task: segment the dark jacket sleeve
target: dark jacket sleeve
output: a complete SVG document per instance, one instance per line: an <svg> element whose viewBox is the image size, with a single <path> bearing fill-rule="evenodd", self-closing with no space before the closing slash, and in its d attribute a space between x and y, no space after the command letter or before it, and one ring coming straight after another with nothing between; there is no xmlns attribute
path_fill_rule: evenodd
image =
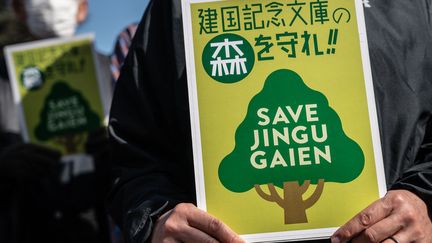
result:
<svg viewBox="0 0 432 243"><path fill-rule="evenodd" d="M430 20L430 0L415 1L395 0L382 0L371 2L372 8L365 8L365 15L371 64L380 128L385 171L388 189L406 189L415 193L427 203L432 210L432 70L432 28Z"/></svg>
<svg viewBox="0 0 432 243"><path fill-rule="evenodd" d="M432 217L432 130L432 121L429 121L426 127L422 128L426 130L424 139L420 147L413 165L410 167L404 170L402 174L397 180L391 187L391 189L405 189L415 193L418 196L427 204L429 212L430 217Z"/></svg>
<svg viewBox="0 0 432 243"><path fill-rule="evenodd" d="M195 194L187 89L184 65L185 67L180 1L167 1L151 1L138 28L128 55L123 66L115 91L111 110L109 130L114 162L116 166L116 178L114 188L109 199L109 205L111 213L122 228L127 242L141 242L149 236L154 217L171 208L179 202L195 202Z"/></svg>

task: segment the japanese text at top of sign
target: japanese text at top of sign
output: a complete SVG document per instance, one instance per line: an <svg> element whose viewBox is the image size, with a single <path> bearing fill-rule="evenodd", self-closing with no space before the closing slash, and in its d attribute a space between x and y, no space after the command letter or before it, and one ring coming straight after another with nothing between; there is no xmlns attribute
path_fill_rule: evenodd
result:
<svg viewBox="0 0 432 243"><path fill-rule="evenodd" d="M257 57L257 61L262 61L273 60L275 57L275 51L282 52L287 58L295 58L301 55L306 56L314 56L331 55L336 54L336 48L340 35L340 31L338 25L350 22L352 17L349 10L332 2L325 0L288 0L284 1L269 1L257 3L244 3L216 8L201 8L197 9L197 13L199 24L199 35L213 35L243 31L262 30L263 32L256 35L252 41ZM314 30L310 27L328 27L325 34ZM272 34L265 33L264 30L275 30Z"/></svg>

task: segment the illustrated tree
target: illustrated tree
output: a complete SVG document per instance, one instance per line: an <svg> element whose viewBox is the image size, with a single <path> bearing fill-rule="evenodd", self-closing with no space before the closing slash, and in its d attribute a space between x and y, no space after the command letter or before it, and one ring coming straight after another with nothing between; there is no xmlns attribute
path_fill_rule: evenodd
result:
<svg viewBox="0 0 432 243"><path fill-rule="evenodd" d="M274 72L266 79L263 89L251 99L245 118L236 130L235 137L236 144L234 150L223 159L219 166L219 178L224 187L233 192L239 193L248 191L254 188L256 192L262 199L275 203L284 210L284 224L304 223L308 222L306 210L314 205L322 195L324 184L328 182L345 183L352 181L360 175L364 166L364 155L359 145L344 133L341 121L336 112L330 107L326 98L323 94L307 87L299 75L289 70L279 70ZM309 197L303 198L311 185L316 185Z"/></svg>
<svg viewBox="0 0 432 243"><path fill-rule="evenodd" d="M84 133L101 127L101 120L97 114L92 110L88 102L80 92L71 88L66 82L58 82L53 85L51 92L45 99L43 108L40 114L40 121L35 130L35 134L36 138L42 141L47 141L51 139L65 148L67 154L72 154L77 152L79 146L82 142L84 137Z"/></svg>

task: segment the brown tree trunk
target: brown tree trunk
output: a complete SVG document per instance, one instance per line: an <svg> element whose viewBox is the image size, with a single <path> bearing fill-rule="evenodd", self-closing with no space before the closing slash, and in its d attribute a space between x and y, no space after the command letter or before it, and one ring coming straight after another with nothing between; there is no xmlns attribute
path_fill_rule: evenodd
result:
<svg viewBox="0 0 432 243"><path fill-rule="evenodd" d="M284 182L284 193L283 204L285 225L286 224L306 223L308 222L306 214L306 210L305 206L303 202L302 193L300 189L300 185L296 182Z"/></svg>
<svg viewBox="0 0 432 243"><path fill-rule="evenodd" d="M76 140L75 138L76 134L67 134L69 135L65 135L65 143L64 145L66 149L66 154L73 154L77 152L77 148L78 144L76 144Z"/></svg>
<svg viewBox="0 0 432 243"><path fill-rule="evenodd" d="M279 195L274 185L272 184L267 184L269 190L268 194L263 191L260 185L254 185L256 191L263 199L268 201L277 203L280 207L284 209L284 220L285 224L307 223L308 221L306 213L306 209L307 209L314 205L318 200L323 192L324 180L320 179L315 190L311 196L305 200L303 199L303 195L308 189L311 181L305 181L301 186L297 181L285 182L283 186L283 198Z"/></svg>
<svg viewBox="0 0 432 243"><path fill-rule="evenodd" d="M55 142L59 144L65 148L66 152L66 154L76 154L78 151L78 147L83 140L84 136L83 134L68 134L63 136L55 138Z"/></svg>

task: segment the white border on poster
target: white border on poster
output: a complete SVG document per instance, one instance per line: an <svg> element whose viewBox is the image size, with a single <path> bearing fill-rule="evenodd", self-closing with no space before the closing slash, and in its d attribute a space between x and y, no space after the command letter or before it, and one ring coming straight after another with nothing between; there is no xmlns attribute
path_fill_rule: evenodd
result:
<svg viewBox="0 0 432 243"><path fill-rule="evenodd" d="M363 1L356 0L356 8L361 50L363 69L368 107L371 130L372 142L373 146L376 171L378 187L380 197L383 197L387 191L384 169L380 135L375 97L369 52L366 27L365 22L364 14Z"/></svg>
<svg viewBox="0 0 432 243"><path fill-rule="evenodd" d="M186 68L188 80L189 108L190 108L191 128L195 177L197 206L203 210L207 209L206 202L204 172L203 165L199 113L194 52L191 11L191 4L197 3L223 1L225 0L182 0L182 7L186 63ZM370 63L363 7L362 0L354 0L355 2L361 52L369 116L374 154L379 195L382 197L386 194L386 186L379 131L378 121L377 117L372 77ZM329 238L338 228L320 228L322 229L300 230L288 231L284 232L262 233L242 235L242 238L249 242L268 242L293 241Z"/></svg>

